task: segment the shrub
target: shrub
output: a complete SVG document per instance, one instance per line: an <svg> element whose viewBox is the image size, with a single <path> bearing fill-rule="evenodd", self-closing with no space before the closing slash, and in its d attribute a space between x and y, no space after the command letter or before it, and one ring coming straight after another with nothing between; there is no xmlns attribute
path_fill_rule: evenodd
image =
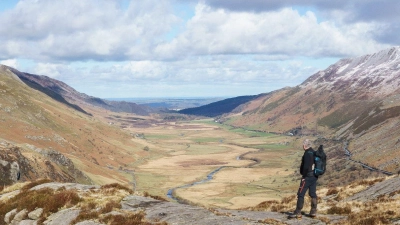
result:
<svg viewBox="0 0 400 225"><path fill-rule="evenodd" d="M157 200L164 201L168 201L164 198L159 196L156 196L149 194L146 190L143 195L145 196L143 197L150 197Z"/></svg>
<svg viewBox="0 0 400 225"><path fill-rule="evenodd" d="M60 208L64 207L64 206L68 208L73 206L79 203L81 200L77 193L71 190L64 190L64 191L57 193L50 197L49 202L45 205L44 210L48 211L53 213L58 211Z"/></svg>
<svg viewBox="0 0 400 225"><path fill-rule="evenodd" d="M282 204L287 204L291 202L296 199L296 195L292 195L287 197L282 198L281 203Z"/></svg>
<svg viewBox="0 0 400 225"><path fill-rule="evenodd" d="M22 186L21 191L26 191L34 187L45 183L48 183L53 182L49 179L40 179L29 183L23 187Z"/></svg>
<svg viewBox="0 0 400 225"><path fill-rule="evenodd" d="M102 186L101 188L102 190L113 189L125 190L126 191L130 194L133 194L133 190L132 190L129 188L118 183L110 183L112 184L107 184Z"/></svg>
<svg viewBox="0 0 400 225"><path fill-rule="evenodd" d="M351 212L351 210L350 206L342 207L334 206L330 208L327 211L328 214L341 214L339 215L346 214L350 214Z"/></svg>
<svg viewBox="0 0 400 225"><path fill-rule="evenodd" d="M274 212L278 212L282 211L285 207L282 205L279 204L271 206L271 211Z"/></svg>
<svg viewBox="0 0 400 225"><path fill-rule="evenodd" d="M279 204L279 202L275 200L268 200L270 201L266 201L259 203L256 207L256 208L261 209L267 209L271 207L273 205Z"/></svg>
<svg viewBox="0 0 400 225"><path fill-rule="evenodd" d="M115 208L115 209L119 209L121 208L121 204L117 202L113 201L111 201L107 203L106 204L100 211L101 214L109 213L110 212Z"/></svg>
<svg viewBox="0 0 400 225"><path fill-rule="evenodd" d="M385 180L385 178L376 178L378 179L368 180L362 180L358 182L358 185L369 186L370 186L376 183L381 182Z"/></svg>
<svg viewBox="0 0 400 225"><path fill-rule="evenodd" d="M335 188L331 189L329 189L326 194L326 196L337 194L340 192Z"/></svg>
<svg viewBox="0 0 400 225"><path fill-rule="evenodd" d="M78 217L73 220L70 224L75 224L82 221L94 219L99 218L100 214L98 211L81 211L78 216Z"/></svg>

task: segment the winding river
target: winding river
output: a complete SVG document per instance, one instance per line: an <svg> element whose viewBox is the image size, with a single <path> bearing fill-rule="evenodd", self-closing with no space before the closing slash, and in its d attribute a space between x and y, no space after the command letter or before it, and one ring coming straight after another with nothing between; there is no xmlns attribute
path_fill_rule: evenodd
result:
<svg viewBox="0 0 400 225"><path fill-rule="evenodd" d="M227 167L228 166L223 166L214 170L210 173L208 174L206 178L200 181L199 181L192 183L177 187L173 188L168 190L167 195L168 198L175 200L181 203L184 203L174 196L174 194L173 194L176 189L185 188L191 187L200 184L202 184L210 180L212 180L214 175L222 169Z"/></svg>
<svg viewBox="0 0 400 225"><path fill-rule="evenodd" d="M222 166L218 168L209 173L205 179L188 184L173 188L168 190L167 195L167 197L176 201L180 203L186 203L182 201L174 196L174 191L181 188L188 188L197 185L205 183L213 179L213 176L222 169L231 167L232 168L234 167L232 166ZM249 152L242 154L235 159L240 160L246 160L255 161L246 167L252 166L260 162L256 159L250 158L251 159L246 159L243 157L247 154L251 153L253 152Z"/></svg>

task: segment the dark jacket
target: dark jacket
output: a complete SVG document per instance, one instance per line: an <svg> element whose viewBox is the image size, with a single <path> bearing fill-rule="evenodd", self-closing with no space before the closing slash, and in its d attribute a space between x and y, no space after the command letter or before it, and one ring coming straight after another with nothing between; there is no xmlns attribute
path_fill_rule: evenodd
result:
<svg viewBox="0 0 400 225"><path fill-rule="evenodd" d="M314 151L312 148L308 148L310 149L305 150L303 155L301 164L300 168L300 172L303 177L313 177L314 175L313 167L314 165Z"/></svg>

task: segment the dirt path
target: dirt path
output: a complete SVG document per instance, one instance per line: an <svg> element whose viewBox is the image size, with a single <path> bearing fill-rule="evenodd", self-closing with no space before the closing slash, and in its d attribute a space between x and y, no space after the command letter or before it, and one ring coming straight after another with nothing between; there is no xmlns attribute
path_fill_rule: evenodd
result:
<svg viewBox="0 0 400 225"><path fill-rule="evenodd" d="M352 158L352 154L348 149L348 142L345 142L343 148L345 152L345 155L349 158L347 158L348 160L361 165L362 167L371 171L374 171L382 173L389 176L394 175L394 173L377 168L373 167L370 166L360 161L353 160Z"/></svg>

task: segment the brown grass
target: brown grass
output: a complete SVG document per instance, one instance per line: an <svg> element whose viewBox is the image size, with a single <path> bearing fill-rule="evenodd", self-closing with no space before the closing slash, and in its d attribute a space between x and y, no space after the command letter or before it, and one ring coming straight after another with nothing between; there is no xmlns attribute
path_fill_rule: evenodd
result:
<svg viewBox="0 0 400 225"><path fill-rule="evenodd" d="M52 182L51 180L46 178L47 179L40 179L29 183L22 187L21 191L26 191L32 188L33 187L46 183L48 183Z"/></svg>
<svg viewBox="0 0 400 225"><path fill-rule="evenodd" d="M25 209L32 211L37 208L43 208L43 212L41 218L42 219L53 213L57 212L60 208L65 207L71 207L79 203L81 199L76 192L69 190L54 190L47 188L35 191L29 191L26 187L17 195L12 198L6 202L0 202L0 215L4 215L15 208L19 211ZM0 225L5 224L4 220L0 220Z"/></svg>
<svg viewBox="0 0 400 225"><path fill-rule="evenodd" d="M157 200L164 201L168 201L164 198L159 196L149 194L146 190L143 194L145 198L146 197L150 197Z"/></svg>
<svg viewBox="0 0 400 225"><path fill-rule="evenodd" d="M161 225L168 225L168 223L164 222L157 223L159 222L154 223L146 221L145 220L145 216L144 212L137 212L139 213L134 213L122 215L108 215L101 219L100 220L100 221L109 225L156 225L154 224Z"/></svg>
<svg viewBox="0 0 400 225"><path fill-rule="evenodd" d="M133 190L121 184L117 183L110 183L112 184L108 184L101 186L101 190L108 191L122 190L126 191L130 194L133 194Z"/></svg>
<svg viewBox="0 0 400 225"><path fill-rule="evenodd" d="M106 204L101 210L98 211L102 214L105 214L110 212L114 210L115 209L121 209L121 204L119 202L111 201L107 203Z"/></svg>
<svg viewBox="0 0 400 225"><path fill-rule="evenodd" d="M347 215L351 213L351 207L349 206L342 207L334 206L330 208L327 211L328 214L336 214L343 215L343 214Z"/></svg>
<svg viewBox="0 0 400 225"><path fill-rule="evenodd" d="M108 210L104 210L104 208L99 211L89 211L81 212L77 218L71 222L71 224L75 224L81 221L90 220L98 220L99 222L104 223L108 225L168 225L168 223L164 222L149 222L145 220L145 214L144 212L140 212L132 213L124 212L124 214L109 214L105 215L105 212L106 214Z"/></svg>
<svg viewBox="0 0 400 225"><path fill-rule="evenodd" d="M386 179L383 177L379 178L373 179L365 179L354 183L350 185L350 188L354 188L356 186L370 186L376 183L384 181Z"/></svg>
<svg viewBox="0 0 400 225"><path fill-rule="evenodd" d="M347 220L340 224L345 225L375 225L392 224L390 220L387 218L385 214L376 213L370 212L360 212L362 213L357 213L351 214L349 215Z"/></svg>
<svg viewBox="0 0 400 225"><path fill-rule="evenodd" d="M327 191L326 196L337 194L339 193L339 190L336 188L332 188Z"/></svg>
<svg viewBox="0 0 400 225"><path fill-rule="evenodd" d="M268 218L269 219L260 220L257 222L271 225L286 225L288 224L274 219Z"/></svg>
<svg viewBox="0 0 400 225"><path fill-rule="evenodd" d="M280 200L282 201L273 200L265 201L261 203L254 207L249 208L252 210L261 211L269 211L278 212L291 211L295 205L297 200L297 196L295 195L290 195L292 196L285 197ZM305 198L305 205L309 204L310 200L307 198Z"/></svg>

